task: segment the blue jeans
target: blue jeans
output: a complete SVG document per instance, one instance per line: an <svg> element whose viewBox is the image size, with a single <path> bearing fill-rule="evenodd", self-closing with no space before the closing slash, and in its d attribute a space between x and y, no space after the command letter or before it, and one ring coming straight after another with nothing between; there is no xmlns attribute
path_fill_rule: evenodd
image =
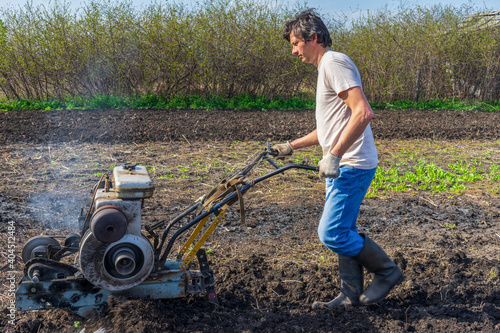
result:
<svg viewBox="0 0 500 333"><path fill-rule="evenodd" d="M364 198L373 178L375 174L376 168L368 170L356 169L352 167L345 166L340 168L339 173L339 177L334 179L330 178L326 178L326 195L325 204L318 228L318 233L320 241L332 251L345 256L352 257L359 254L364 244L364 238L357 233L357 228L356 223L361 203Z"/></svg>

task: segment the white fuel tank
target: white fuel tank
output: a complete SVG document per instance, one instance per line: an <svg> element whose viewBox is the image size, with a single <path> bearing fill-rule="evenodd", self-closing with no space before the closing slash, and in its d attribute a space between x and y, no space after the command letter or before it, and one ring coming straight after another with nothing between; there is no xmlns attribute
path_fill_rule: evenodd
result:
<svg viewBox="0 0 500 333"><path fill-rule="evenodd" d="M134 164L126 164L114 168L112 178L113 187L118 199L140 199L152 197L154 190L154 186L152 181L145 166L138 166Z"/></svg>

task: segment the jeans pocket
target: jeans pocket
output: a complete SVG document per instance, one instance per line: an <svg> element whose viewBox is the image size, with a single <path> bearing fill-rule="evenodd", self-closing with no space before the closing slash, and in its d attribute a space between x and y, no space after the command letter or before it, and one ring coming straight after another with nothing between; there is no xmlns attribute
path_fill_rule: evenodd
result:
<svg viewBox="0 0 500 333"><path fill-rule="evenodd" d="M340 170L339 178L335 179L336 183L335 185L340 188L349 189L354 189L360 186L360 179L359 174L361 170L350 167L341 167Z"/></svg>
<svg viewBox="0 0 500 333"><path fill-rule="evenodd" d="M358 185L361 190L365 192L367 191L374 177L376 170L376 168L372 169L366 170L359 170L362 171L359 176L359 185Z"/></svg>

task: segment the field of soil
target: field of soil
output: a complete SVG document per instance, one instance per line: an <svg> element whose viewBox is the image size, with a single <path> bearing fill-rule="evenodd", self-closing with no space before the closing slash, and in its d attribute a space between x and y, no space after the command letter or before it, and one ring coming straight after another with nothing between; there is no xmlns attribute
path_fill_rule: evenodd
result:
<svg viewBox="0 0 500 333"><path fill-rule="evenodd" d="M270 141L275 143L293 139L314 129L314 112L310 110L283 111L131 110L75 110L71 111L29 111L0 113L0 278L2 282L0 331L8 332L285 332L500 332L500 194L484 189L476 189L459 194L420 192L405 193L391 192L365 199L358 220L359 229L380 244L403 270L405 281L394 289L387 298L376 305L314 310L310 307L314 300L329 300L339 292L337 257L319 243L316 231L324 199L324 184L313 171L291 170L258 184L245 194L246 225L241 225L237 205L228 209L226 217L205 245L209 261L217 280L218 305L210 304L204 296L162 300L136 300L110 299L105 316L85 320L64 310L17 312L15 326L8 323L7 275L8 222L14 221L17 253L15 273L18 280L22 275L21 250L24 242L36 235L66 235L77 232L80 209L90 203L90 190L102 174L123 163L139 163L147 166L155 185L155 195L146 201L142 212L143 226L170 220L220 181L244 166ZM372 124L381 164L390 165L394 147L404 146L409 150L418 145L439 143L469 155L486 148L498 163L500 159L500 113L437 111L376 111ZM295 153L299 163L314 164L321 154L317 146ZM273 166L261 164L249 178L271 171ZM365 284L372 278L368 273Z"/></svg>

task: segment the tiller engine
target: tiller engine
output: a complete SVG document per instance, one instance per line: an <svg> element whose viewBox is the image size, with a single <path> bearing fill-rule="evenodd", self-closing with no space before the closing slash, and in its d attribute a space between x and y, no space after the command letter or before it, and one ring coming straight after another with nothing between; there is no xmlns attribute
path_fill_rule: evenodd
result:
<svg viewBox="0 0 500 333"><path fill-rule="evenodd" d="M217 303L214 273L209 267L203 245L225 215L225 210L235 202L239 202L241 217L244 223L244 210L242 196L248 189L261 181L292 168L318 171L316 167L298 164L289 164L278 168L272 157L278 153L271 148L267 147L247 166L233 178L222 181L211 191L170 221L163 221L141 228L141 210L144 200L153 196L154 186L146 168L135 164L125 164L114 169L111 177L104 174L94 187L90 209L82 211L79 221L81 232L64 237L42 235L31 238L24 245L22 252L24 264L24 275L21 280L16 295L16 306L18 311L64 308L83 317L101 314L105 310L109 295L118 297L160 299L177 298L205 293L209 301ZM262 161L269 161L276 169L252 180L247 179L246 175ZM167 260L176 240L189 229L193 231L173 260ZM175 232L169 237L171 230L177 225ZM210 216L214 216L213 221L207 225ZM198 264L191 263L196 256ZM65 239L61 244L57 239Z"/></svg>

